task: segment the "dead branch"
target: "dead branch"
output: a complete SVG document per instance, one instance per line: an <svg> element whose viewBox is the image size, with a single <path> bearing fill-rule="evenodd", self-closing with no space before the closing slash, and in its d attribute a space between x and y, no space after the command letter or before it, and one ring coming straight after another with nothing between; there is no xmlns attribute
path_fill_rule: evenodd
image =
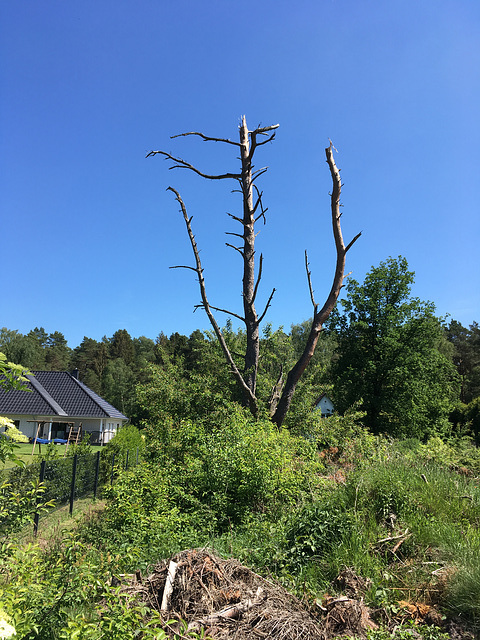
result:
<svg viewBox="0 0 480 640"><path fill-rule="evenodd" d="M167 188L174 193L177 200L180 205L187 229L187 231L195 258L196 266L194 270L197 274L203 306L216 335L226 359L236 380L248 401L252 414L256 417L258 410L256 397L246 383L236 365L225 341L223 334L212 313L210 305L207 298L202 266L198 249L191 226L191 218L188 217L185 205L179 193L172 187Z"/></svg>
<svg viewBox="0 0 480 640"><path fill-rule="evenodd" d="M169 602L171 595L173 591L173 586L178 565L175 561L170 561L167 573L167 577L165 583L160 611L168 611Z"/></svg>
<svg viewBox="0 0 480 640"><path fill-rule="evenodd" d="M345 247L343 239L340 218L340 210L341 178L333 156L333 145L330 141L330 146L325 149L327 162L330 170L333 186L331 197L331 218L337 257L333 283L329 294L323 306L320 310L316 307L306 345L302 354L288 374L286 383L280 400L272 420L280 427L284 420L291 403L297 384L305 369L313 356L323 324L329 316L335 305L342 287L344 278L346 254L360 236L361 232ZM309 274L308 277L309 286L311 297L313 290Z"/></svg>
<svg viewBox="0 0 480 640"><path fill-rule="evenodd" d="M270 131L278 129L280 125L276 124L277 125L271 125L264 127L259 127L254 130L249 132L250 134L255 136L258 135L265 135Z"/></svg>
<svg viewBox="0 0 480 640"><path fill-rule="evenodd" d="M252 183L259 177L268 171L268 167L265 167L261 169L256 171L252 174Z"/></svg>
<svg viewBox="0 0 480 640"><path fill-rule="evenodd" d="M240 218L232 214L227 212L227 215L235 220L239 222L243 225L244 223L243 219Z"/></svg>
<svg viewBox="0 0 480 640"><path fill-rule="evenodd" d="M243 250L240 248L233 245L229 243L225 243L226 245L227 246L239 252L243 259L244 255Z"/></svg>
<svg viewBox="0 0 480 640"><path fill-rule="evenodd" d="M155 151L150 151L146 156L147 158L158 154L162 155L169 159L176 164L172 166L168 169L183 168L188 169L192 171L198 175L202 177L210 180L233 179L241 180L241 174L228 173L216 175L212 175L204 173L198 169L193 165L164 151L159 150Z"/></svg>
<svg viewBox="0 0 480 640"><path fill-rule="evenodd" d="M382 539L378 541L377 541L376 545L378 545L382 544L386 542L395 541L401 539L403 539L408 536L408 528L407 528L404 533L401 534L396 536L388 537Z"/></svg>
<svg viewBox="0 0 480 640"><path fill-rule="evenodd" d="M230 315L234 317L243 322L245 322L245 319L241 316L240 315L230 311L210 305L210 308L216 311Z"/></svg>
<svg viewBox="0 0 480 640"><path fill-rule="evenodd" d="M261 280L263 268L263 255L261 252L259 262L259 269L256 283L254 289L252 298L252 302L254 302L256 298L257 293L259 284Z"/></svg>
<svg viewBox="0 0 480 640"><path fill-rule="evenodd" d="M229 139L213 137L207 136L200 132L187 132L178 134L171 136L171 140L180 137L190 136L192 135L201 137L205 141L221 142L233 145L239 147L240 145L238 142L232 141Z"/></svg>
<svg viewBox="0 0 480 640"><path fill-rule="evenodd" d="M263 590L260 586L255 593L255 599L248 599L237 604L226 607L220 611L205 618L193 621L187 625L187 632L198 630L203 627L207 627L226 619L238 619L242 613L248 611L254 607L259 605L264 601Z"/></svg>
<svg viewBox="0 0 480 640"><path fill-rule="evenodd" d="M410 537L411 537L412 534L408 534L397 542L393 548L392 553L395 554L396 552L403 543L404 542Z"/></svg>
<svg viewBox="0 0 480 640"><path fill-rule="evenodd" d="M273 298L274 294L276 290L274 287L270 295L264 310L260 317L258 318L257 322L258 326L262 321L265 316L268 309L270 305Z"/></svg>
<svg viewBox="0 0 480 640"><path fill-rule="evenodd" d="M309 270L309 265L307 252L305 249L305 265L306 269L309 288L311 300L312 304L314 308L314 314L316 313L318 305L316 303L314 297L313 289L311 279L311 273Z"/></svg>
<svg viewBox="0 0 480 640"><path fill-rule="evenodd" d="M264 225L266 224L266 219L265 214L269 208L264 208L262 200L263 192L260 192L257 186L253 185L254 190L255 190L257 195L257 199L254 205L252 213L254 216L258 208L260 205L261 213L254 219L255 224L259 219L263 217Z"/></svg>

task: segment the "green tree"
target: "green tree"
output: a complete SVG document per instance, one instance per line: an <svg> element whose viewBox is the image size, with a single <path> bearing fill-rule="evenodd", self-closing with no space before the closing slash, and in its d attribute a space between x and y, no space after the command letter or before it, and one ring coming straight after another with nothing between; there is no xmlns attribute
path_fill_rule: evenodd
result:
<svg viewBox="0 0 480 640"><path fill-rule="evenodd" d="M133 341L129 333L124 329L120 330L117 330L109 341L109 351L110 355L113 359L122 358L127 365L131 365L134 361L135 357L135 350Z"/></svg>
<svg viewBox="0 0 480 640"><path fill-rule="evenodd" d="M71 365L79 370L80 379L93 390L101 395L102 393L102 386L101 382L104 370L108 361L108 354L107 345L103 342L99 342L85 336L80 345L75 348L72 356Z"/></svg>
<svg viewBox="0 0 480 640"><path fill-rule="evenodd" d="M445 336L440 322L434 315L434 304L411 297L411 287L414 281L414 273L409 271L406 258L389 259L372 268L362 285L352 279L347 286L348 298L342 301L344 315L337 314L338 345L337 356L330 369L331 380L334 386L333 394L337 409L342 412L357 403L365 413L365 424L375 433L385 432L397 435L424 436L447 429L447 414L458 392L457 376L452 363L445 355Z"/></svg>
<svg viewBox="0 0 480 640"><path fill-rule="evenodd" d="M134 411L135 397L135 387L136 381L135 374L122 358L118 358L110 360L104 370L102 383L104 398L124 414L130 417Z"/></svg>
<svg viewBox="0 0 480 640"><path fill-rule="evenodd" d="M480 395L480 326L475 322L467 328L457 321L452 320L446 330L448 340L453 346L454 351L453 360L461 380L461 386L460 401L467 404Z"/></svg>
<svg viewBox="0 0 480 640"><path fill-rule="evenodd" d="M31 331L27 336L15 330L10 330L3 328L0 335L0 347L9 361L16 362L21 362L30 369L43 369L45 364L43 347L35 331Z"/></svg>
<svg viewBox="0 0 480 640"><path fill-rule="evenodd" d="M49 335L46 342L45 355L45 362L47 369L55 371L67 371L70 367L72 351L68 346L67 341L61 332L55 331Z"/></svg>

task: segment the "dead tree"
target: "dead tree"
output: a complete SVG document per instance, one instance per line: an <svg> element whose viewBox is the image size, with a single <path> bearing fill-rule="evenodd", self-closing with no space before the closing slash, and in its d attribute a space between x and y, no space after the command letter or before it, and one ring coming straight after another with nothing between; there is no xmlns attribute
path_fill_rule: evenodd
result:
<svg viewBox="0 0 480 640"><path fill-rule="evenodd" d="M180 205L195 259L195 266L178 265L171 268L184 268L193 270L198 278L202 302L195 306L204 308L232 372L241 389L245 400L254 416L258 415L258 401L256 395L256 387L260 346L259 327L271 303L275 289L271 293L261 314L257 313L255 304L263 267L263 255L259 257L258 273L255 272L255 224L260 218L264 220L267 209L263 206L262 193L254 182L267 171L266 167L254 171L253 159L257 147L273 141L278 124L249 131L244 116L239 127L239 143L228 139L207 136L199 132L188 132L172 137L197 136L205 141L220 142L238 147L240 151L241 172L212 175L204 173L189 163L164 151L150 151L146 157L161 154L173 163L170 168L184 168L190 170L204 178L212 180L233 179L239 184L243 202L243 217L227 214L242 226L242 233L228 234L240 239L239 246L225 243L241 255L243 263L243 316L212 305L208 301L199 252L185 205L178 191L170 187ZM314 313L310 332L304 352L298 361L288 374L286 382L281 392L277 382L277 393L271 395L279 403L271 407L272 419L280 428L288 411L297 383L312 357L323 325L334 307L344 280L345 257L347 252L360 235L356 236L348 246L344 245L340 223L340 198L341 184L340 175L333 158L332 144L325 150L333 182L333 189L331 197L332 223L337 254L336 268L333 285L326 302L319 311L314 299L308 260L305 253L307 276ZM242 321L246 328L246 347L242 372L236 365L212 311L223 312Z"/></svg>

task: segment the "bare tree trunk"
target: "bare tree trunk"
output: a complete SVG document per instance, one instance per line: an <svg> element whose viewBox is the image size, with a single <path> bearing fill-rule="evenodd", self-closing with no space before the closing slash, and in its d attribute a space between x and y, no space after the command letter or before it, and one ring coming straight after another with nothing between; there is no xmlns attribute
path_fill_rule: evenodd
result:
<svg viewBox="0 0 480 640"><path fill-rule="evenodd" d="M255 395L259 355L259 324L254 302L255 280L255 239L252 171L249 134L245 117L244 115L240 129L241 157L242 167L241 182L243 197L243 299L244 314L246 329L246 347L244 371L244 380L254 396Z"/></svg>
<svg viewBox="0 0 480 640"><path fill-rule="evenodd" d="M256 312L255 301L262 274L263 256L260 255L257 275L255 275L255 222L264 217L267 210L263 208L262 195L254 181L265 172L267 167L254 171L252 161L256 148L273 140L278 125L261 127L249 132L244 115L240 127L240 142L235 142L228 139L211 137L199 132L186 132L179 136L198 136L205 141L223 142L240 148L241 172L212 175L204 173L189 163L164 151L151 151L147 156L161 154L174 163L171 168L185 168L209 180L234 179L240 186L243 202L243 217L227 214L243 226L242 233L228 233L241 240L241 247L226 243L243 257L243 316L212 305L208 301L199 253L185 206L178 192L170 187L181 207L196 263L195 267L182 265L173 268L186 268L195 271L198 277L202 302L196 307L203 307L214 330L229 366L242 391L244 399L255 417L259 411L256 390L260 340L259 327L270 305L275 289L271 293L260 317ZM340 223L340 200L341 184L340 175L333 158L332 143L325 151L333 182L333 189L331 197L332 223L337 255L335 275L331 291L320 312L314 299L307 255L305 256L307 275L314 312L312 324L305 349L298 361L288 374L285 386L279 400L281 381L280 377L272 394L271 407L272 420L278 427L282 425L291 403L298 382L314 353L323 324L335 306L344 278L345 257L348 250L358 238L360 233L345 248ZM245 323L247 343L244 358L243 372L239 371L225 341L223 334L211 311L218 311L229 314Z"/></svg>
<svg viewBox="0 0 480 640"><path fill-rule="evenodd" d="M278 427L282 425L290 406L298 382L314 354L320 333L326 320L327 320L335 305L343 285L346 253L359 237L360 233L345 247L342 234L340 220L341 215L340 209L341 179L333 157L332 143L325 150L328 165L330 169L333 185L331 197L331 216L337 256L335 273L333 283L328 297L322 309L318 311L318 305L315 303L311 281L311 275L308 269L308 260L306 254L306 266L311 298L314 309L312 324L304 351L297 362L288 373L286 383L274 414L271 419Z"/></svg>
<svg viewBox="0 0 480 640"><path fill-rule="evenodd" d="M242 239L242 246L238 247L228 243L226 244L241 254L243 262L243 316L209 304L206 294L205 283L198 250L191 227L191 218L188 218L185 206L178 192L170 187L181 207L196 262L196 267L180 266L195 271L198 277L202 300L200 306L204 308L221 346L227 361L242 391L244 399L254 416L258 415L258 406L256 396L256 387L260 345L259 326L269 306L275 290L271 294L263 312L259 317L256 312L255 301L262 274L262 255L260 255L258 275L255 277L255 222L266 215L262 203L262 194L254 184L255 180L267 170L265 168L252 172L252 160L257 147L273 140L278 125L258 128L252 131L248 130L245 116L243 116L239 132L241 142L234 142L227 139L210 137L198 132L190 132L179 135L183 136L196 135L204 140L230 144L240 148L241 170L240 174L230 173L215 175L206 174L182 159L173 156L163 151L151 151L147 156L160 154L174 162L173 168L186 168L205 178L214 180L230 178L236 180L240 186L243 203L243 217L229 215L243 226L242 234L232 233L228 234ZM238 370L220 329L213 315L212 310L224 312L244 322L246 327L246 348L244 359L243 374ZM259 142L258 136L265 136Z"/></svg>

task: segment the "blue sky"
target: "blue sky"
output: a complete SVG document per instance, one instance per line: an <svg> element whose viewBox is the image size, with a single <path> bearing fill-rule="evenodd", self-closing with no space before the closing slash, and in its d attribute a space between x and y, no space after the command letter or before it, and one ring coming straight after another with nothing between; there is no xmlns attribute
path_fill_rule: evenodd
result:
<svg viewBox="0 0 480 640"><path fill-rule="evenodd" d="M436 304L438 316L447 314L466 325L480 320L479 266L480 140L480 5L478 0L301 0L192 1L60 0L0 0L0 195L3 265L0 325L26 333L36 326L63 333L73 348L86 336L99 339L124 327L135 337L208 328L206 316L192 307L200 300L194 273L167 267L194 263L183 223L169 185L180 191L187 206L201 252L210 303L241 313L241 266L239 256L225 245L225 231L238 231L225 212L238 213L241 204L228 181L208 182L183 170L170 171L162 157L144 158L150 149L164 149L212 173L238 170L234 147L188 138L170 140L170 135L195 130L214 136L236 139L240 117L245 113L250 127L280 123L276 141L257 150L257 166L270 166L260 185L269 210L256 247L264 254L264 274L257 307L265 303L273 286L277 290L266 320L285 329L312 316L304 265L304 250L308 250L316 298L320 303L330 290L335 252L329 222L329 174L324 152L330 137L338 150L336 161L343 174L343 231L347 242L360 230L363 235L348 254L347 269L360 283L371 266L391 256L404 255L417 278L413 294Z"/></svg>

